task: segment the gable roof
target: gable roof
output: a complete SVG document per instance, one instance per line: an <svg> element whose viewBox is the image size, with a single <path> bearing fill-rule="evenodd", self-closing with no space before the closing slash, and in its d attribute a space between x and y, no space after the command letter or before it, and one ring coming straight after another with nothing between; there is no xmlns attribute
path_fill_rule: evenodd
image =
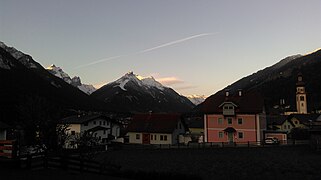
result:
<svg viewBox="0 0 321 180"><path fill-rule="evenodd" d="M67 117L61 120L62 123L67 124L83 124L90 121L97 119L104 119L110 121L112 120L108 117L103 115L97 114L93 114L91 115L76 115Z"/></svg>
<svg viewBox="0 0 321 180"><path fill-rule="evenodd" d="M216 113L221 114L223 111L221 107L220 106L226 102L231 102L235 104L237 106L235 110L236 113L241 113L245 114L246 113L253 114L262 113L264 110L264 100L262 96L259 93L255 92L249 92L243 93L240 97L238 93L234 94L231 94L228 96L225 95L224 91L221 91L211 96L203 102L201 111L206 114L211 113Z"/></svg>
<svg viewBox="0 0 321 180"><path fill-rule="evenodd" d="M173 133L177 126L177 124L181 119L181 115L179 114L136 114L138 115L134 115L132 120L129 124L127 130L127 132L138 132L157 133Z"/></svg>
<svg viewBox="0 0 321 180"><path fill-rule="evenodd" d="M290 121L294 118L300 121L301 124L310 124L308 123L313 122L317 120L317 118L321 115L317 114L291 114L290 116L289 114L288 120Z"/></svg>
<svg viewBox="0 0 321 180"><path fill-rule="evenodd" d="M288 117L288 115L268 115L267 117L266 115L267 124L270 125L282 125L284 122Z"/></svg>

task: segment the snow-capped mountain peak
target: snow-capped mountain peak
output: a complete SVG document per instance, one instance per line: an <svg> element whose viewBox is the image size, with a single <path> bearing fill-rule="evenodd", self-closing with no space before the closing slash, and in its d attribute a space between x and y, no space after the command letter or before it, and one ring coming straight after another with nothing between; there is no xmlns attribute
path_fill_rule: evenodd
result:
<svg viewBox="0 0 321 180"><path fill-rule="evenodd" d="M2 42L0 40L0 48L4 49L5 51L9 53L16 59L26 67L29 68L37 68L36 62L31 58L32 57L28 55L23 53L20 51L19 51L13 47L9 47ZM5 68L8 69L8 68L9 67Z"/></svg>
<svg viewBox="0 0 321 180"><path fill-rule="evenodd" d="M143 77L135 74L131 71L130 71L123 76L114 82L118 84L118 85L115 86L119 86L122 90L127 91L127 90L125 87L125 85L129 82L133 82L139 86L142 86L146 88L156 88L162 90L164 90L164 86L160 83L156 81L153 77Z"/></svg>
<svg viewBox="0 0 321 180"><path fill-rule="evenodd" d="M205 101L206 97L205 95L187 95L189 96L185 96L194 104L197 105Z"/></svg>
<svg viewBox="0 0 321 180"><path fill-rule="evenodd" d="M93 85L82 84L80 78L81 77L76 76L72 78L59 67L58 67L53 64L46 68L49 72L57 77L61 78L62 79L66 82L76 87L87 94L89 94L93 93L96 89Z"/></svg>
<svg viewBox="0 0 321 180"><path fill-rule="evenodd" d="M62 79L66 82L70 84L72 83L72 81L69 75L63 71L60 67L58 67L53 64L51 65L50 66L46 68L49 72L58 77Z"/></svg>

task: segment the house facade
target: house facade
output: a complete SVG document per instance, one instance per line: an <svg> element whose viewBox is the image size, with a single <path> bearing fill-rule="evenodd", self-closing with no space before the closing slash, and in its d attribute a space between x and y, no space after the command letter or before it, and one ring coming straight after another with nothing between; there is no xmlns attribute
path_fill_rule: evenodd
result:
<svg viewBox="0 0 321 180"><path fill-rule="evenodd" d="M293 128L303 128L307 129L310 128L311 125L313 125L313 123L317 121L317 120L320 115L318 114L292 114L288 116L281 125L280 131L285 131L289 133L290 133Z"/></svg>
<svg viewBox="0 0 321 180"><path fill-rule="evenodd" d="M136 144L175 144L179 143L180 136L184 135L186 130L184 123L183 123L179 114L139 114L134 116L127 129L127 135L129 138L129 143Z"/></svg>
<svg viewBox="0 0 321 180"><path fill-rule="evenodd" d="M0 121L0 140L7 140L7 131L10 127L10 126Z"/></svg>
<svg viewBox="0 0 321 180"><path fill-rule="evenodd" d="M72 116L62 119L61 124L63 125L67 125L68 127L66 134L70 137L68 141L66 142L65 147L68 148L72 148L77 147L75 144L76 139L80 136L86 134L98 140L99 143L106 143L111 140L115 139L120 136L120 124L114 121L108 117L107 116L94 114L95 115L82 115Z"/></svg>
<svg viewBox="0 0 321 180"><path fill-rule="evenodd" d="M221 91L214 95L204 102L203 106L204 120L204 142L227 142L231 143L236 142L248 142L250 141L255 142L264 140L263 131L266 130L266 115L264 110L264 106L263 99L258 93L244 93L240 90L234 94L227 91L225 93Z"/></svg>

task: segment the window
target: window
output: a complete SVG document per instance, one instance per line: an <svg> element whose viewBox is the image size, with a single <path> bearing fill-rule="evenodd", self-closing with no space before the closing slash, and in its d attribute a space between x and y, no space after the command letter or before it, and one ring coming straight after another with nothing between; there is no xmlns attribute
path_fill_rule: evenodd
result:
<svg viewBox="0 0 321 180"><path fill-rule="evenodd" d="M287 129L287 127L288 126L284 125L284 129Z"/></svg>
<svg viewBox="0 0 321 180"><path fill-rule="evenodd" d="M96 121L93 121L93 124L96 125Z"/></svg>
<svg viewBox="0 0 321 180"><path fill-rule="evenodd" d="M219 132L218 136L220 137L218 138L223 138L224 137L224 133L223 132Z"/></svg>
<svg viewBox="0 0 321 180"><path fill-rule="evenodd" d="M298 121L294 121L295 124L298 124Z"/></svg>
<svg viewBox="0 0 321 180"><path fill-rule="evenodd" d="M227 121L228 119L228 124L232 124L232 118L228 118Z"/></svg>
<svg viewBox="0 0 321 180"><path fill-rule="evenodd" d="M164 135L164 141L167 141L167 135Z"/></svg>
<svg viewBox="0 0 321 180"><path fill-rule="evenodd" d="M106 125L106 121L103 121L103 125L105 126Z"/></svg>
<svg viewBox="0 0 321 180"><path fill-rule="evenodd" d="M140 139L140 134L136 134L136 139Z"/></svg>
<svg viewBox="0 0 321 180"><path fill-rule="evenodd" d="M154 140L157 140L157 135L154 135Z"/></svg>
<svg viewBox="0 0 321 180"><path fill-rule="evenodd" d="M182 129L182 126L180 122L179 125L179 129Z"/></svg>
<svg viewBox="0 0 321 180"><path fill-rule="evenodd" d="M86 122L85 121L84 126L88 126L88 122Z"/></svg>
<svg viewBox="0 0 321 180"><path fill-rule="evenodd" d="M291 129L291 127L292 126L288 125L288 129Z"/></svg>
<svg viewBox="0 0 321 180"><path fill-rule="evenodd" d="M239 125L243 124L243 119L242 118L238 118L238 123Z"/></svg>
<svg viewBox="0 0 321 180"><path fill-rule="evenodd" d="M105 131L104 129L103 134L106 134L106 130Z"/></svg>
<svg viewBox="0 0 321 180"><path fill-rule="evenodd" d="M222 124L223 122L222 118L218 118L218 124Z"/></svg>
<svg viewBox="0 0 321 180"><path fill-rule="evenodd" d="M108 122L110 121L107 121L107 125L108 127L110 123Z"/></svg>
<svg viewBox="0 0 321 180"><path fill-rule="evenodd" d="M234 109L234 105L231 103L227 103L229 104L225 104L223 107L223 115L235 115Z"/></svg>
<svg viewBox="0 0 321 180"><path fill-rule="evenodd" d="M102 121L101 120L99 124L102 125Z"/></svg>
<svg viewBox="0 0 321 180"><path fill-rule="evenodd" d="M304 101L304 96L300 96L300 101Z"/></svg>
<svg viewBox="0 0 321 180"><path fill-rule="evenodd" d="M71 135L75 135L75 131L71 131Z"/></svg>
<svg viewBox="0 0 321 180"><path fill-rule="evenodd" d="M243 139L244 134L242 133L244 132L238 132L238 138Z"/></svg>
<svg viewBox="0 0 321 180"><path fill-rule="evenodd" d="M163 141L164 139L163 135L160 135L160 140Z"/></svg>
<svg viewBox="0 0 321 180"><path fill-rule="evenodd" d="M153 135L150 136L151 140L153 140Z"/></svg>

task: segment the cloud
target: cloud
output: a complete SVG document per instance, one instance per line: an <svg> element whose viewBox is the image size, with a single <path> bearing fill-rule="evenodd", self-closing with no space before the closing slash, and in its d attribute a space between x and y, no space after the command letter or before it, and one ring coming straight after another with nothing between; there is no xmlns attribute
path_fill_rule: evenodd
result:
<svg viewBox="0 0 321 180"><path fill-rule="evenodd" d="M180 78L174 77L166 77L162 78L157 78L156 80L159 82L164 85L172 85L182 83L184 83L184 81L179 79Z"/></svg>

